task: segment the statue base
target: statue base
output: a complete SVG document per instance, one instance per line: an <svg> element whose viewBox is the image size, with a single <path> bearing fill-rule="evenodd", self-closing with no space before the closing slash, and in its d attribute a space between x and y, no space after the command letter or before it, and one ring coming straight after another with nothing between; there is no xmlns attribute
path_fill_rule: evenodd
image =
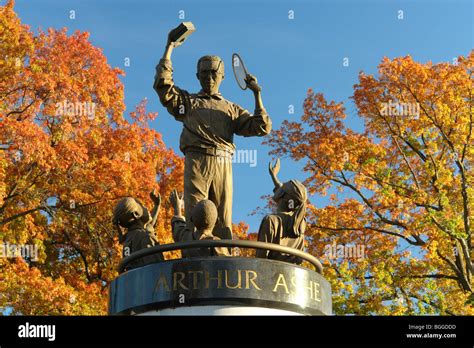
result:
<svg viewBox="0 0 474 348"><path fill-rule="evenodd" d="M317 272L294 264L273 260L257 258L223 257L204 257L172 260L148 265L125 272L111 282L109 297L109 315L332 315L331 285Z"/></svg>

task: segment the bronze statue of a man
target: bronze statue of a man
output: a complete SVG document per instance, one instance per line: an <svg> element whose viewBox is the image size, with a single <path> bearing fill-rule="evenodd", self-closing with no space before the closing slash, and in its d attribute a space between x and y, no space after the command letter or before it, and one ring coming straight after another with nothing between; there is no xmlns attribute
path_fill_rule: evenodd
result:
<svg viewBox="0 0 474 348"><path fill-rule="evenodd" d="M219 93L219 87L224 77L224 64L221 58L214 56L203 56L197 63L197 76L203 89L199 92L191 94L175 85L172 76L172 70L171 56L173 49L183 42L173 42L173 30L169 35L164 55L157 66L154 87L163 105L176 120L183 123L183 128L180 140L180 149L185 156L184 191L185 216L188 228L194 231L194 226L190 218L194 206L200 201L208 199L214 202L217 208L218 218L215 228L214 234L222 239L232 239L232 196L233 192L232 177L232 159L235 149L233 138L234 134L244 136L263 136L271 132L271 121L263 105L260 88L255 77L250 74L246 81L249 89L253 91L255 99L255 109L253 117L249 112L238 105L227 100Z"/></svg>
<svg viewBox="0 0 474 348"><path fill-rule="evenodd" d="M277 205L277 210L276 214L270 214L264 217L261 223L258 234L258 241L272 243L294 248L300 250L304 250L304 234L306 226L306 213L307 191L304 185L295 179L284 183L280 182L277 177L280 167L280 162L278 158L275 165L269 164L269 171L274 184L274 194L273 199ZM256 255L257 257L273 259L299 264L303 261L297 257L272 251L261 250L257 250Z"/></svg>

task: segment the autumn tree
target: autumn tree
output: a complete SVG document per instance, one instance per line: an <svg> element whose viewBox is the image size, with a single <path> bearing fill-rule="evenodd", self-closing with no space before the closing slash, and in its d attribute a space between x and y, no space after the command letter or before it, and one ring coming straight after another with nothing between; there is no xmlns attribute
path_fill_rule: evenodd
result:
<svg viewBox="0 0 474 348"><path fill-rule="evenodd" d="M325 100L323 95L309 90L304 103L304 112L300 122L284 121L280 129L273 132L267 142L273 149L272 154L303 162L307 178L305 182L312 194L331 194L331 203L324 208L310 207L308 239L310 252L322 258L333 289L334 313L377 314L474 314L473 285L472 223L474 142L473 137L473 77L474 55L474 50L466 57L459 57L456 63L422 64L414 61L410 56L392 59L384 58L378 68L378 76L361 73L352 98L365 125L364 132L356 132L343 123L346 115L343 104ZM333 249L355 245L364 246L364 257L329 252Z"/></svg>
<svg viewBox="0 0 474 348"><path fill-rule="evenodd" d="M161 243L169 243L172 239L169 225L171 210L166 208L166 198L172 188L182 189L183 161L173 151L165 146L159 133L149 127L149 122L158 115L146 111L146 100L139 104L127 120L124 116L125 107L123 85L120 80L121 70L109 66L101 50L90 43L88 33L78 32L68 36L66 29L41 31L35 36L18 18L14 11L14 2L9 0L5 7L0 7L0 145L0 243L38 246L39 259L0 258L0 307L4 313L32 315L45 314L107 314L107 284L117 275L116 268L121 255L121 248L111 222L111 212L117 199L128 196L135 196L151 208L152 203L148 195L153 188L157 188L163 196L164 206L159 216L158 233Z"/></svg>

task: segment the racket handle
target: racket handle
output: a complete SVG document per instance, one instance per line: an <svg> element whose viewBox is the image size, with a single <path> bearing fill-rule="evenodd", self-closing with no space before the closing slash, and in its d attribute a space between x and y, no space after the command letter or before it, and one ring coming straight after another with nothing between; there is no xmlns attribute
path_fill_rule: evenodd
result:
<svg viewBox="0 0 474 348"><path fill-rule="evenodd" d="M258 84L256 90L256 91L261 92L261 88ZM251 89L249 88L251 84L246 81L247 87L247 88Z"/></svg>

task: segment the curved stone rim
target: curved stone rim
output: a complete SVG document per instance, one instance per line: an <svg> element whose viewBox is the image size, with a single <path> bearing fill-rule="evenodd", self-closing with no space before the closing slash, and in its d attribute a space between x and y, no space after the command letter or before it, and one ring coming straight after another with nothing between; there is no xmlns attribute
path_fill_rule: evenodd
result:
<svg viewBox="0 0 474 348"><path fill-rule="evenodd" d="M138 259L158 253L177 250L197 248L218 247L228 247L232 248L236 247L254 249L267 250L289 254L300 258L307 261L316 267L318 273L322 274L323 267L320 261L315 257L305 252L292 248L270 243L256 241L238 240L200 240L198 241L191 241L174 243L159 245L153 247L140 250L122 259L118 267L118 272L122 274L128 264Z"/></svg>

